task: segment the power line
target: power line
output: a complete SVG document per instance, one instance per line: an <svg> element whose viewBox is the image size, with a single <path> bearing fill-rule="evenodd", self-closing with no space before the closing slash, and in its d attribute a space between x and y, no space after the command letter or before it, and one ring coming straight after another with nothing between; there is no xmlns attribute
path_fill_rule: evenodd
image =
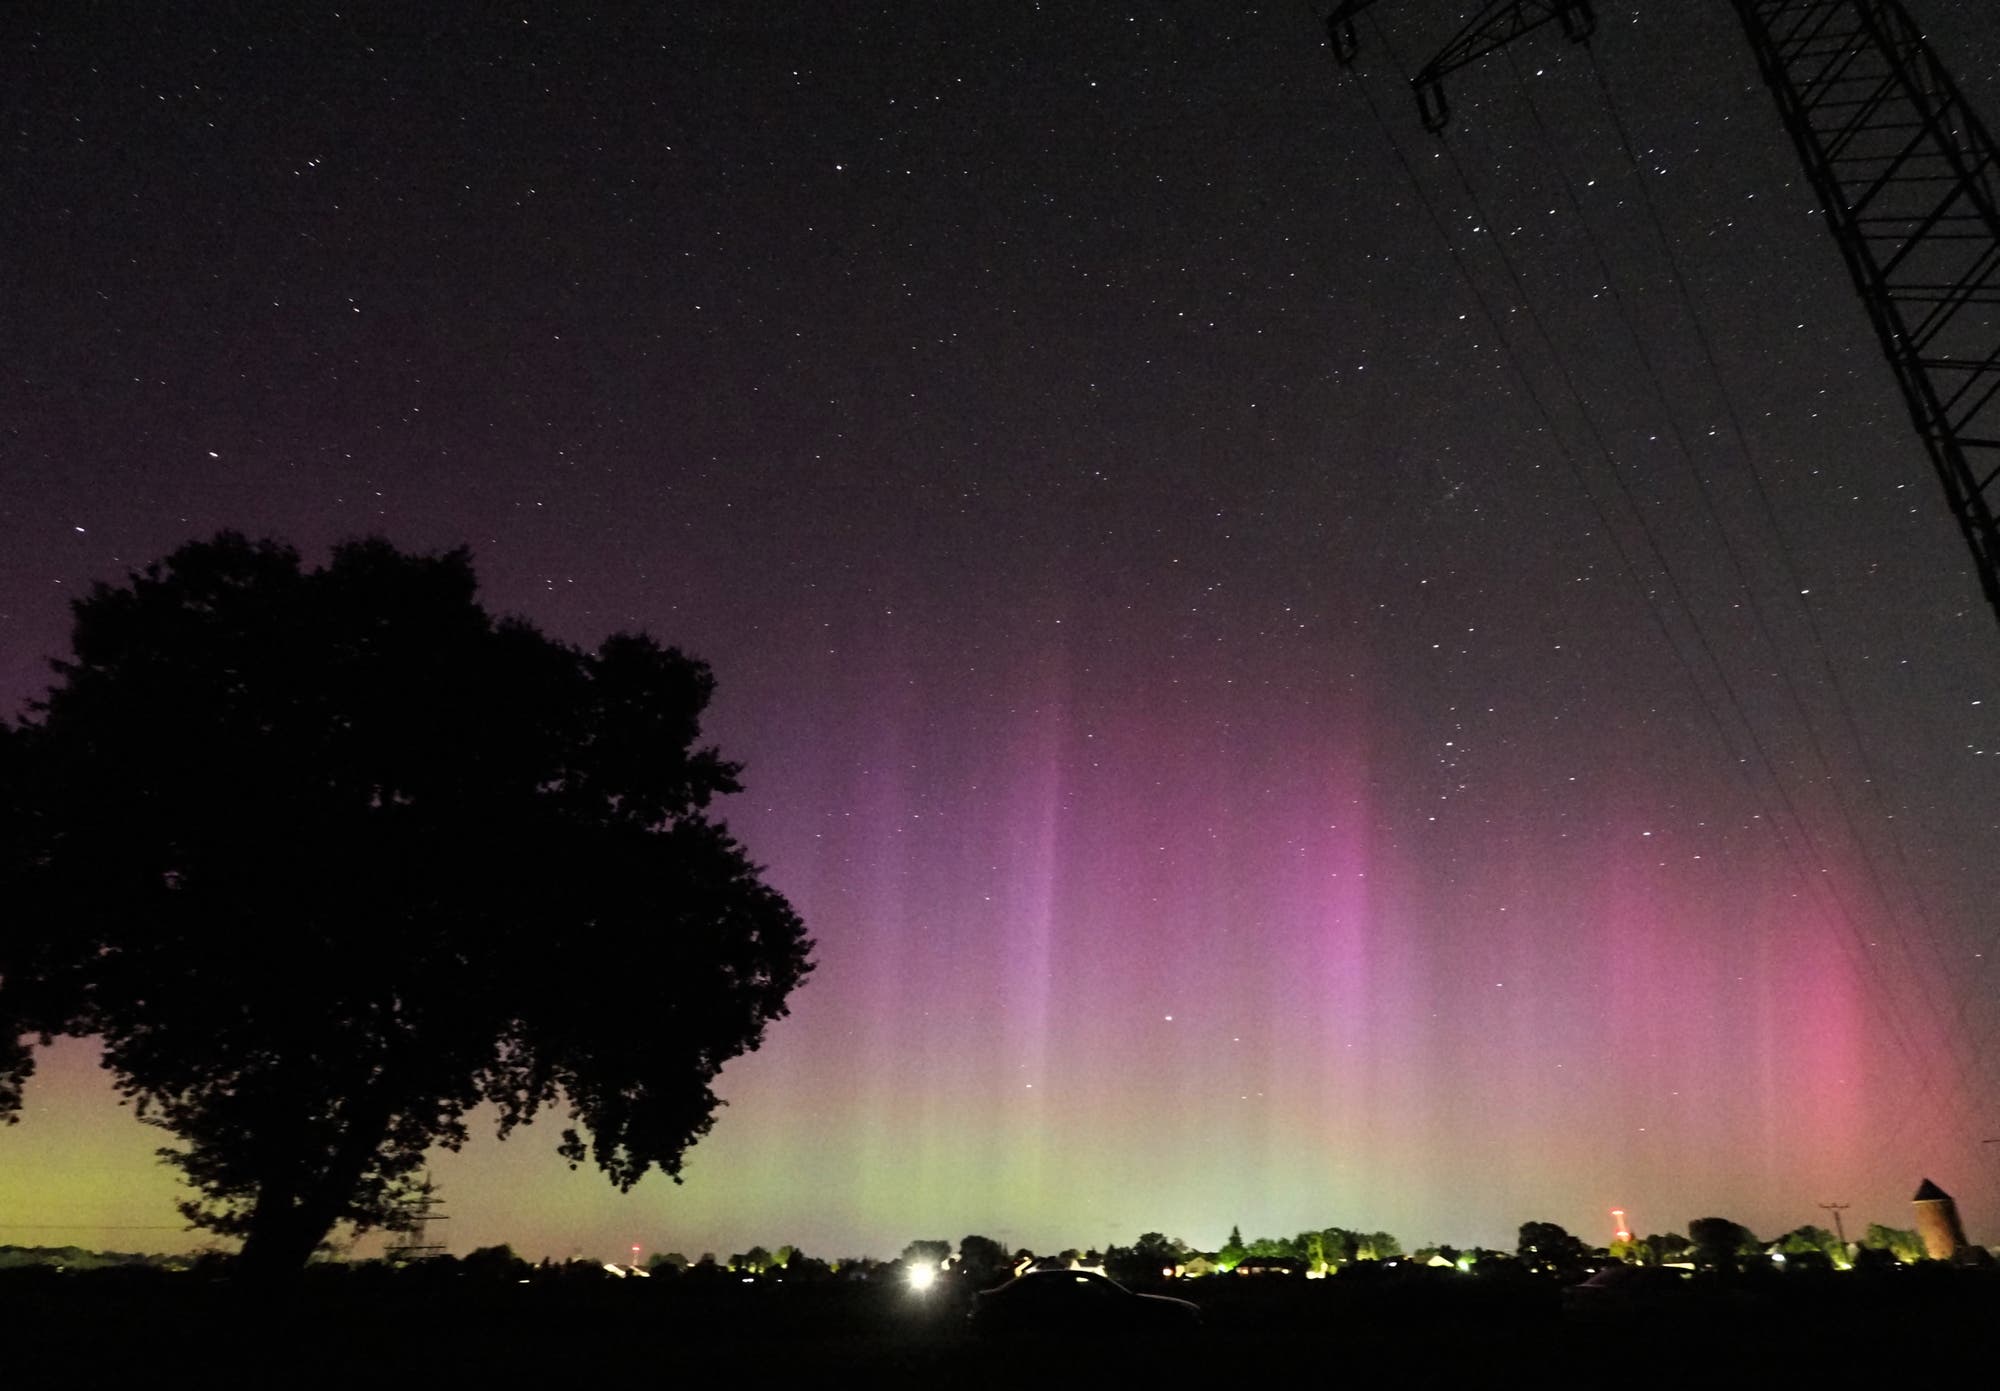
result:
<svg viewBox="0 0 2000 1391"><path fill-rule="evenodd" d="M1824 856L1777 769L1728 672L1629 486L1597 421L1539 313L1452 145L1442 147L1479 222L1495 249L1529 321L1541 339L1619 493L1636 520L1646 548L1717 682L1785 815L1773 821L1781 847L1803 884L1821 883L1820 893L1832 900L1835 915L1863 945L1849 951L1864 974L1880 972L1865 950L1866 941L1840 891L1825 882ZM1553 417L1424 188L1364 83L1355 83L1453 259L1566 464L1605 530L1626 572L1641 593L1737 771L1747 778L1745 763L1688 656L1671 631ZM1918 1076L1929 1076L1895 992L1885 986L1879 992L1892 1039ZM1368 22L1407 81L1407 68L1372 14ZM1810 853L1802 857L1792 838L1794 832ZM1763 800L1754 780L1746 784L1755 799ZM1808 870L1807 858L1821 864L1818 876Z"/></svg>
<svg viewBox="0 0 2000 1391"><path fill-rule="evenodd" d="M1777 676L1813 758L1834 789L1835 808L1850 839L1859 851L1863 872L1884 916L1883 924L1913 976L1922 1004L1935 1022L1943 1017L1908 946L1907 936L1893 927L1896 910L1874 854L1854 815L1840 778L1785 661L1784 653L1715 500L1710 483L1676 411L1656 361L1637 329L1625 298L1511 48L1503 53L1550 164L1554 167L1572 213L1584 235L1620 323L1633 343L1656 401L1693 480L1700 503L1721 542L1739 593L1745 598L1760 637L1773 656ZM1721 381L1708 340L1630 139L1593 56L1591 60L1652 229L1678 289L1683 318L1695 332L1714 378ZM1740 420L1724 387L1724 401L1769 526L1778 540L1793 590L1801 590L1782 528L1742 435ZM1830 894L1858 948L1849 958L1866 969L1886 996L1894 988L1867 953L1868 943L1845 900ZM1880 802L1872 766L1837 678L1832 678L1838 706L1869 777L1868 786ZM1824 871L1825 852L1787 794L1784 804L1812 858ZM1945 971L1933 927L1918 895L1921 936L1941 974ZM1831 663L1809 606L1807 610L1822 668L1832 677ZM1936 1071L1920 1068L1925 1096L1936 1088ZM1975 1072L1977 1059L1951 1058L1952 1066ZM1954 1052L1955 1032L1945 1029L1941 1040L1949 1056ZM1774 763L1763 760L1774 785L1783 786ZM1737 705L1738 716L1749 726L1748 711Z"/></svg>
<svg viewBox="0 0 2000 1391"><path fill-rule="evenodd" d="M13 1231L43 1230L112 1231L186 1231L193 1230L184 1224L121 1224L78 1222L54 1223L23 1223L0 1220L0 1230Z"/></svg>
<svg viewBox="0 0 2000 1391"><path fill-rule="evenodd" d="M1591 46L1585 45L1585 59L1628 166L1634 171L1636 192L1721 405L1736 452L1777 549L1781 571L1805 621L1810 642L1843 727L1861 763L1864 788L1882 824L1887 827L1890 848L1918 922L1920 939L1929 952L1950 1004L1952 971L1939 946L1940 933L1921 880L1911 865L1902 834L1884 800L1880 778L1797 565L1794 552L1748 438L1740 412L1654 198L1620 106ZM1941 1041L1954 1065L1971 1082L1984 1070L1989 1083L1995 1080L1984 1050L1993 1030L1979 1040L1962 1040L1968 1009L1995 945L2000 945L2000 926L1986 940L1981 966L1959 993L1950 1022L1941 1028ZM1876 858L1854 819L1847 800L1836 781L1836 800L1845 826L1862 854L1864 865L1898 949L1916 977L1917 988L1934 1022L1943 1019L1900 931L1894 928L1895 909L1880 878ZM1781 653L1767 631L1766 636L1820 764L1832 778L1833 769L1783 667ZM1903 1095L1902 1113L1928 1100L1938 1086L1935 1070L1920 1069L1920 1091ZM1898 1127L1883 1130L1885 1144Z"/></svg>
<svg viewBox="0 0 2000 1391"><path fill-rule="evenodd" d="M1577 487L1593 511L1621 567L1683 671L1730 757L1737 757L1722 722L1681 643L1674 636L1618 529L1602 505L1531 374L1527 371L1487 297L1458 248L1457 243L1364 81L1353 84L1360 91L1377 127L1391 149L1491 331L1501 354L1513 371ZM1371 13L1368 20L1399 72L1405 71L1400 58Z"/></svg>

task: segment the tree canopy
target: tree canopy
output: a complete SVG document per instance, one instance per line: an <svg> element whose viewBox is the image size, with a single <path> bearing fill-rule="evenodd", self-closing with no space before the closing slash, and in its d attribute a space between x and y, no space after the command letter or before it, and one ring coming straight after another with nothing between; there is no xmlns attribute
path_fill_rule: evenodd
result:
<svg viewBox="0 0 2000 1391"><path fill-rule="evenodd" d="M492 1103L502 1136L559 1101L569 1114L559 1150L574 1166L588 1157L623 1189L656 1167L674 1178L720 1104L710 1086L726 1061L756 1047L812 964L805 927L708 807L738 788L738 767L698 741L713 680L705 664L639 634L617 634L589 653L481 608L469 554L405 555L381 539L344 544L317 570L284 545L223 533L75 602L72 658L55 663L59 683L15 725L0 721L0 890L11 909L0 943L0 1114L15 1120L37 1037L98 1035L121 1094L180 1142L163 1153L197 1190L182 1212L196 1225L242 1237L247 1267L295 1269L337 1222L394 1226L429 1145L460 1146L473 1105Z"/></svg>
<svg viewBox="0 0 2000 1391"><path fill-rule="evenodd" d="M1516 1252L1519 1259L1530 1268L1539 1272L1566 1275L1580 1270L1588 1256L1588 1249L1583 1242L1558 1224L1532 1220L1519 1227Z"/></svg>
<svg viewBox="0 0 2000 1391"><path fill-rule="evenodd" d="M1694 1261L1699 1268L1707 1270L1733 1270L1738 1268L1742 1259L1761 1254L1761 1246L1754 1234L1746 1227L1729 1219L1718 1217L1705 1217L1692 1220L1688 1225Z"/></svg>
<svg viewBox="0 0 2000 1391"><path fill-rule="evenodd" d="M1114 1279L1128 1283L1144 1283L1156 1281L1181 1264L1190 1252L1185 1243L1159 1232L1146 1232L1130 1247L1113 1246L1104 1253L1104 1271Z"/></svg>
<svg viewBox="0 0 2000 1391"><path fill-rule="evenodd" d="M983 1288L1004 1278L1011 1271L1011 1260L1004 1246L996 1240L977 1234L967 1234L959 1243L958 1252L960 1272L964 1278Z"/></svg>
<svg viewBox="0 0 2000 1391"><path fill-rule="evenodd" d="M1894 1228L1878 1223L1868 1225L1861 1244L1865 1249L1890 1252L1898 1263L1912 1264L1927 1258L1927 1252L1919 1234L1915 1230Z"/></svg>
<svg viewBox="0 0 2000 1391"><path fill-rule="evenodd" d="M1828 1268L1846 1266L1849 1260L1845 1244L1831 1231L1819 1226L1810 1224L1796 1228L1776 1240L1776 1250L1795 1263L1808 1268L1815 1263L1822 1263Z"/></svg>
<svg viewBox="0 0 2000 1391"><path fill-rule="evenodd" d="M952 1245L947 1239L919 1239L908 1242L899 1259L906 1263L928 1265L934 1268L942 1265L952 1254Z"/></svg>

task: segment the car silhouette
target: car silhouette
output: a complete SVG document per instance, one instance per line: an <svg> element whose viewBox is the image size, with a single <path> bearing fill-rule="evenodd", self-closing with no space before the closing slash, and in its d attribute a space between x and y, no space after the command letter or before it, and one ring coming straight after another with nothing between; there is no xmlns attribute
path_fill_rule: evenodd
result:
<svg viewBox="0 0 2000 1391"><path fill-rule="evenodd" d="M1185 1335L1201 1326L1201 1309L1187 1300L1132 1292L1100 1273L1077 1270L1029 1271L976 1296L967 1320L974 1334L995 1337L1036 1337L1164 1336Z"/></svg>

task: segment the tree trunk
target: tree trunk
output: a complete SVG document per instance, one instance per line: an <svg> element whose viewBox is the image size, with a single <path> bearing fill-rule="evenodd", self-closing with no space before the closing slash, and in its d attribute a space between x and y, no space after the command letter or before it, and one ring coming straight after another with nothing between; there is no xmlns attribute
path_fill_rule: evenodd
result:
<svg viewBox="0 0 2000 1391"><path fill-rule="evenodd" d="M297 1208L268 1213L253 1213L251 1224L236 1262L236 1273L245 1283L270 1286L294 1283L313 1252L332 1226L330 1221L314 1231Z"/></svg>
<svg viewBox="0 0 2000 1391"><path fill-rule="evenodd" d="M295 1283L308 1260L348 1207L369 1162L387 1137L392 1108L382 1088L376 1094L360 1099L348 1107L347 1123L335 1151L322 1170L303 1186L306 1192L262 1190L250 1214L244 1242L235 1267L245 1283L273 1285Z"/></svg>

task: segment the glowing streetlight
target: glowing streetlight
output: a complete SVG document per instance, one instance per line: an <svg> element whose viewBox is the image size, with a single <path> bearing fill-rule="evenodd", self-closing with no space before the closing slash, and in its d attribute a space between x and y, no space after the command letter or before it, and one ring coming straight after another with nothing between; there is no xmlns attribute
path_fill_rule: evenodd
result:
<svg viewBox="0 0 2000 1391"><path fill-rule="evenodd" d="M931 1288L937 1279L937 1269L932 1264L920 1263L910 1267L908 1273L908 1281L912 1290L920 1293Z"/></svg>

